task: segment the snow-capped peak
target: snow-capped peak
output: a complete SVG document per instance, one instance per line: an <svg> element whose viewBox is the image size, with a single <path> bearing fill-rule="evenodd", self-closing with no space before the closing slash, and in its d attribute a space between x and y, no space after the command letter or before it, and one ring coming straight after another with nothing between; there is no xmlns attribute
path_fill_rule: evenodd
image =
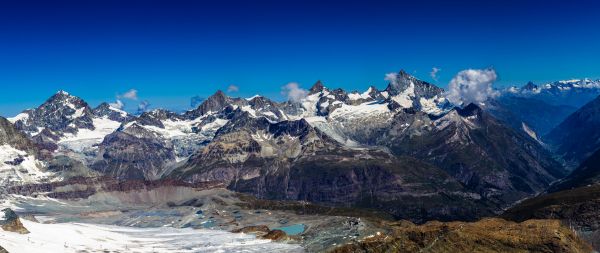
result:
<svg viewBox="0 0 600 253"><path fill-rule="evenodd" d="M128 113L106 102L101 104L93 110L93 113L95 117L106 117L114 121L123 122L127 120L130 116Z"/></svg>
<svg viewBox="0 0 600 253"><path fill-rule="evenodd" d="M56 94L61 95L69 96L71 95L67 92L63 90L58 90Z"/></svg>
<svg viewBox="0 0 600 253"><path fill-rule="evenodd" d="M120 109L116 108L112 106L109 106L109 109L113 111L118 112L120 114L122 115L120 116L127 116L128 113Z"/></svg>
<svg viewBox="0 0 600 253"><path fill-rule="evenodd" d="M25 112L23 112L13 117L9 118L6 119L10 121L10 122L14 124L15 122L19 121L26 122L29 118L30 117L29 113Z"/></svg>
<svg viewBox="0 0 600 253"><path fill-rule="evenodd" d="M563 84L568 84L577 83L581 81L580 79L572 79L570 80L564 80L558 81L558 83Z"/></svg>
<svg viewBox="0 0 600 253"><path fill-rule="evenodd" d="M527 84L520 88L515 87L515 86L507 88L506 91L515 94L538 94L542 92L546 92L555 93L564 92L572 90L584 90L600 89L600 80L594 80L587 78L582 79L562 80L543 84L539 86L534 84L533 82L528 82Z"/></svg>
<svg viewBox="0 0 600 253"><path fill-rule="evenodd" d="M353 92L348 94L348 98L351 100L370 99L373 97L371 96L374 89L371 85L365 92L359 94L358 92Z"/></svg>
<svg viewBox="0 0 600 253"><path fill-rule="evenodd" d="M310 88L309 93L309 94L313 94L322 92L326 89L322 82L319 80Z"/></svg>

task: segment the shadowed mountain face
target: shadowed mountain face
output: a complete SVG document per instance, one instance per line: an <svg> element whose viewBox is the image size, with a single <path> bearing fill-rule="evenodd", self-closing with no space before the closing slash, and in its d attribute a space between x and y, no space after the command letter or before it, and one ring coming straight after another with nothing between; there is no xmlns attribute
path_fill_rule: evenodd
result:
<svg viewBox="0 0 600 253"><path fill-rule="evenodd" d="M512 220L521 221L528 219L559 219L577 231L580 236L590 242L596 250L600 250L600 192L600 152L598 142L598 109L600 105L600 99L597 98L574 113L550 133L546 138L570 166L577 166L569 175L549 187L545 194L523 201L505 212L503 216ZM579 165L579 160L584 160Z"/></svg>
<svg viewBox="0 0 600 253"><path fill-rule="evenodd" d="M588 158L577 168L571 172L571 174L551 186L548 190L548 192L554 192L598 184L600 184L600 150L598 150Z"/></svg>
<svg viewBox="0 0 600 253"><path fill-rule="evenodd" d="M15 128L13 124L6 119L0 116L0 145L6 145L10 146L19 150L25 151L30 154L35 154L37 155L39 151L39 147L35 144L24 134Z"/></svg>
<svg viewBox="0 0 600 253"><path fill-rule="evenodd" d="M600 148L600 122L600 96L582 107L567 118L547 135L543 139L552 146L556 154L560 156L566 162L569 167L574 168Z"/></svg>
<svg viewBox="0 0 600 253"><path fill-rule="evenodd" d="M139 126L132 126L123 131L119 131L106 136L100 146L99 156L103 158L91 165L91 168L104 174L115 177L119 179L146 179L151 180L160 178L165 167L168 163L176 161L173 146L159 138L153 133Z"/></svg>
<svg viewBox="0 0 600 253"><path fill-rule="evenodd" d="M583 80L570 80L560 81L538 85L530 82L522 87L518 88L514 86L504 90L496 97L487 101L483 107L487 111L495 117L514 129L527 134L538 141L546 141L543 137L555 128L579 108L596 98L600 93L600 80L581 79Z"/></svg>
<svg viewBox="0 0 600 253"><path fill-rule="evenodd" d="M508 95L504 95L489 101L484 108L496 118L502 121L515 130L527 133L535 133L535 138L539 139L557 126L571 114L577 110L577 108L569 105L553 105L535 98L530 98ZM529 132L528 129L532 130Z"/></svg>
<svg viewBox="0 0 600 253"><path fill-rule="evenodd" d="M392 152L422 159L438 166L460 182L467 188L477 192L484 198L496 199L501 203L510 203L533 193L540 192L549 184L565 174L560 165L550 158L550 154L532 139L505 126L473 103L464 108L455 108L440 118L434 119L418 113L409 116L409 120L402 120L402 125L396 125L399 129L393 128L383 137Z"/></svg>
<svg viewBox="0 0 600 253"><path fill-rule="evenodd" d="M600 250L600 151L597 151L585 161L567 177L550 186L545 194L526 200L520 203L506 211L503 216L512 220L521 221L529 219L559 219L577 230L579 235L592 244L596 250Z"/></svg>
<svg viewBox="0 0 600 253"><path fill-rule="evenodd" d="M463 186L444 172L436 167L409 157L396 157L386 152L367 149L357 150L344 147L304 120L271 123L263 119L255 119L243 114L236 121L232 121L221 129L213 141L199 153L191 158L185 166L176 170L168 176L193 182L212 181L222 181L229 184L229 188L236 191L250 193L261 198L289 200L303 200L334 205L377 208L397 216L420 222L433 218L448 220L455 219L467 219L479 215L474 212L480 204L476 194L468 193ZM483 214L491 214L491 208L480 210ZM397 205L408 200L412 205Z"/></svg>
<svg viewBox="0 0 600 253"><path fill-rule="evenodd" d="M0 117L0 198L5 198L4 194L8 185L17 184L35 183L47 179L47 175L45 174L42 160L51 160L52 154L46 150L42 150L38 145L33 142L23 133L18 131L13 124L3 117Z"/></svg>

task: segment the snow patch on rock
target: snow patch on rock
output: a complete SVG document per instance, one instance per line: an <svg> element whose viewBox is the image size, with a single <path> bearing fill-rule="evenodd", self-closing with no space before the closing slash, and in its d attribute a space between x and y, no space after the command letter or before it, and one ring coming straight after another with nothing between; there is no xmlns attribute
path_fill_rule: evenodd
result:
<svg viewBox="0 0 600 253"><path fill-rule="evenodd" d="M44 163L38 160L32 155L27 154L27 152L16 149L9 145L0 145L0 179L10 182L21 183L34 183L46 180L53 176L53 173L45 172L40 169L44 167Z"/></svg>
<svg viewBox="0 0 600 253"><path fill-rule="evenodd" d="M398 103L401 107L406 108L411 108L413 105L413 99L415 96L415 86L413 81L410 81L410 83L408 87L399 94L390 98L394 101Z"/></svg>

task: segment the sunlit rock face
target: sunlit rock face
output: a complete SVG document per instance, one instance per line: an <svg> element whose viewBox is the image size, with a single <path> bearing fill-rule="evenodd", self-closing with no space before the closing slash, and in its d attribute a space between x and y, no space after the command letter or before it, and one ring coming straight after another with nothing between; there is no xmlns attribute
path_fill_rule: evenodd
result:
<svg viewBox="0 0 600 253"><path fill-rule="evenodd" d="M16 233L21 234L26 234L30 233L23 225L18 215L12 210L8 208L7 208L0 211L0 226L2 230Z"/></svg>

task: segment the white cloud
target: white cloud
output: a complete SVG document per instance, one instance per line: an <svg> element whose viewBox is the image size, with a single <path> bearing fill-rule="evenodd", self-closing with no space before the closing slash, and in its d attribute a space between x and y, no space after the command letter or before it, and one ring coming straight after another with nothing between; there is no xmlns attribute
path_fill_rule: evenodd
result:
<svg viewBox="0 0 600 253"><path fill-rule="evenodd" d="M290 82L281 88L281 94L286 97L289 101L295 102L299 102L300 100L304 98L308 95L308 91L299 87L299 84L295 82Z"/></svg>
<svg viewBox="0 0 600 253"><path fill-rule="evenodd" d="M227 92L237 92L239 91L239 87L233 84L230 84L227 89Z"/></svg>
<svg viewBox="0 0 600 253"><path fill-rule="evenodd" d="M140 114L148 110L148 109L150 105L150 103L146 100L143 101L138 104L138 113L140 113Z"/></svg>
<svg viewBox="0 0 600 253"><path fill-rule="evenodd" d="M130 89L130 90L121 95L116 96L119 98L125 98L133 100L137 100L138 98L137 93L139 92L135 89Z"/></svg>
<svg viewBox="0 0 600 253"><path fill-rule="evenodd" d="M488 68L490 69L469 69L461 71L450 81L448 89L445 95L449 101L456 105L466 105L470 103L483 103L489 98L495 97L499 95L499 92L493 89L492 85L497 79L497 75L494 69Z"/></svg>
<svg viewBox="0 0 600 253"><path fill-rule="evenodd" d="M118 109L122 109L124 107L124 103L119 99L117 99L114 103L110 103L109 105L114 108Z"/></svg>
<svg viewBox="0 0 600 253"><path fill-rule="evenodd" d="M433 67L431 72L430 73L431 78L436 81L438 81L437 73L441 71L441 69L436 67Z"/></svg>
<svg viewBox="0 0 600 253"><path fill-rule="evenodd" d="M384 78L384 80L389 81L393 86L397 86L398 76L398 74L393 72L391 73L387 73Z"/></svg>
<svg viewBox="0 0 600 253"><path fill-rule="evenodd" d="M135 89L131 89L126 92L122 94L116 94L116 98L115 102L111 103L109 103L110 106L117 109L123 109L125 106L125 102L124 104L123 99L134 100L138 100L138 91Z"/></svg>

